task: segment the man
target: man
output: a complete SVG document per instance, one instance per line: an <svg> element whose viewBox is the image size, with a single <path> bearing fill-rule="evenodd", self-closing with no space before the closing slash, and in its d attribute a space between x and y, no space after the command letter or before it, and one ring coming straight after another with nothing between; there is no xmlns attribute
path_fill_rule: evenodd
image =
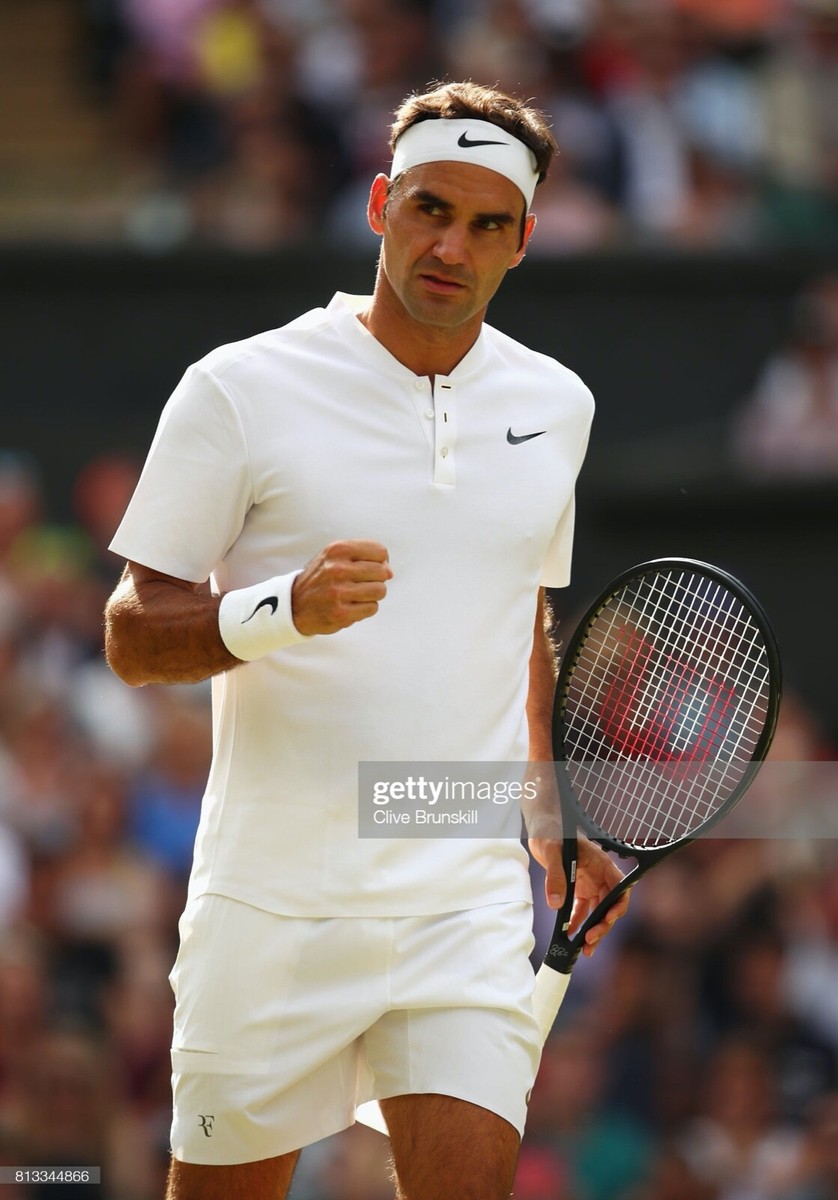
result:
<svg viewBox="0 0 838 1200"><path fill-rule="evenodd" d="M575 375L483 324L486 308L507 270L520 264L536 223L529 204L556 146L541 116L511 97L471 84L448 84L406 101L395 116L392 175L373 181L367 216L383 243L373 297L341 297L282 328L215 351L189 371L166 407L140 483L112 546L130 561L107 610L107 651L112 668L131 685L213 679L215 744L175 971L171 1200L274 1200L287 1194L299 1147L350 1125L360 1102L381 1101L402 1200L486 1200L508 1196L540 1048L531 1009L531 908L526 853L514 838L358 838L358 763L547 760L553 675L540 587L568 582L575 480L586 446L593 403ZM546 793L527 813L530 848L546 868L549 902L555 907L563 891L556 797ZM619 875L604 853L585 843L578 890L583 908L603 895ZM591 933L587 953L609 926Z"/></svg>

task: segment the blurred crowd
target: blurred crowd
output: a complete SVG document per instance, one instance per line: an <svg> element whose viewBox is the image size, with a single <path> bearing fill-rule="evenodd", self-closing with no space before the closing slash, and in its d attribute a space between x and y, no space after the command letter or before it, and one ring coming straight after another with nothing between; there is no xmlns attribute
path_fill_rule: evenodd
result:
<svg viewBox="0 0 838 1200"><path fill-rule="evenodd" d="M172 1000L167 978L176 950L176 928L211 749L206 687L127 689L109 674L102 657L101 612L121 565L105 548L138 474L135 461L113 453L87 463L74 484L72 524L55 525L47 509L38 464L21 454L0 453L0 1164L101 1165L101 1189L49 1186L44 1197L161 1200L170 1114L169 1059ZM691 848L662 866L638 888L629 914L592 960L580 963L534 1090L515 1194L518 1200L837 1200L838 1171L838 837L820 817L834 804L835 754L814 717L793 695L785 703L772 766L760 775L738 829ZM305 1151L292 1194L295 1200L391 1200L384 1138L358 1126ZM550 914L538 907L535 938L542 951ZM7 1200L41 1196L41 1191L5 1188Z"/></svg>
<svg viewBox="0 0 838 1200"><path fill-rule="evenodd" d="M176 932L210 752L207 694L200 688L129 690L110 675L102 656L102 607L121 566L105 547L136 480L136 464L117 455L96 460L79 473L74 490L75 524L51 524L37 462L3 451L0 455L0 1164L100 1164L106 1184L100 1189L47 1186L44 1195L146 1200L163 1196L170 1114L169 1061L172 1003L167 977L176 947ZM15 1188L4 1188L4 1196L16 1200Z"/></svg>
<svg viewBox="0 0 838 1200"><path fill-rule="evenodd" d="M787 339L769 358L760 371L754 387L736 411L730 426L730 448L732 461L739 470L752 477L786 480L793 478L834 479L838 474L838 274L826 274L811 281L794 299Z"/></svg>
<svg viewBox="0 0 838 1200"><path fill-rule="evenodd" d="M436 79L469 77L523 94L550 114L561 151L550 180L537 194L538 232L532 252L552 254L627 245L741 249L769 244L838 244L838 3L834 0L77 0L83 15L83 78L88 89L115 118L112 151L136 185L125 217L126 233L140 243L164 248L187 240L259 251L317 237L349 249L373 246L363 213L369 181L389 161L385 148L392 111L405 94Z"/></svg>

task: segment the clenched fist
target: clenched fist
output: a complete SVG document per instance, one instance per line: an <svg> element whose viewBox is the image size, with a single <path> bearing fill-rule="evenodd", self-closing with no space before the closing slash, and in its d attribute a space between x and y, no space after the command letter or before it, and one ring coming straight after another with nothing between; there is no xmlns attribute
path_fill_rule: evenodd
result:
<svg viewBox="0 0 838 1200"><path fill-rule="evenodd" d="M386 584L392 577L386 548L377 542L361 540L348 540L332 543L315 556L295 579L291 594L293 621L299 632L305 635L333 633L374 615L386 594Z"/></svg>

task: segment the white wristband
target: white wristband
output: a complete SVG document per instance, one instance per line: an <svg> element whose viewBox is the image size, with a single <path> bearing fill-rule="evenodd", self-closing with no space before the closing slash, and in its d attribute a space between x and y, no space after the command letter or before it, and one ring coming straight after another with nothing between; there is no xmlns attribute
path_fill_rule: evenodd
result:
<svg viewBox="0 0 838 1200"><path fill-rule="evenodd" d="M228 592L221 599L218 616L219 628L222 640L229 651L240 660L249 662L280 649L308 640L307 636L299 632L293 622L291 592L298 570L289 574L275 577L257 585Z"/></svg>

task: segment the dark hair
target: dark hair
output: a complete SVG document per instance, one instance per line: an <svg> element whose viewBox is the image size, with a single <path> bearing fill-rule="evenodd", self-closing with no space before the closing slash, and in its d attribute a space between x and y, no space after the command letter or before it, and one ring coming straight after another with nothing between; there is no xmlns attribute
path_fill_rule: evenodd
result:
<svg viewBox="0 0 838 1200"><path fill-rule="evenodd" d="M407 97L398 108L391 128L390 149L394 150L397 141L407 129L421 121L431 119L456 119L473 118L490 122L505 130L531 149L535 157L539 183L545 178L557 146L545 114L518 98L496 89L467 81L440 83L421 94L416 93Z"/></svg>

